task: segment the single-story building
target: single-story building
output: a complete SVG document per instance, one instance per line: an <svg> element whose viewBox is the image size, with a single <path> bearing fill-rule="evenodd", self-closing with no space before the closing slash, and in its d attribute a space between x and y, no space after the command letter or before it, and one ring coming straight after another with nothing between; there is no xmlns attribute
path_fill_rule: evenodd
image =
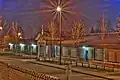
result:
<svg viewBox="0 0 120 80"><path fill-rule="evenodd" d="M102 35L97 34L93 35L85 36L84 39L80 39L76 41L77 40L70 39L68 40L63 38L63 37L61 38L62 52L62 57L67 57L69 55L74 58L78 57L83 60L85 61L92 60L104 61L115 62L120 62L120 57L119 59L120 53L119 54L120 50L120 40L118 35L116 34L105 35L104 39L102 41L101 36ZM43 35L39 34L36 38L38 49L38 57L51 57L49 58L55 57L59 57L60 55L60 38L58 37L52 38L47 35Z"/></svg>
<svg viewBox="0 0 120 80"><path fill-rule="evenodd" d="M37 50L38 52L36 42L34 39L22 39L18 42L20 43L14 44L16 43L9 43L8 46L10 51L14 51L20 53L24 53L31 54L32 53L33 54L37 54Z"/></svg>

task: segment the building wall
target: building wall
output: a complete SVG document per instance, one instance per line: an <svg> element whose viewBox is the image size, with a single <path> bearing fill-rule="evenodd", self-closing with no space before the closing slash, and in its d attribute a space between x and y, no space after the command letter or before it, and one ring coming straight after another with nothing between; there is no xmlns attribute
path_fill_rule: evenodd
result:
<svg viewBox="0 0 120 80"><path fill-rule="evenodd" d="M12 52L14 47L13 46L13 45L9 45L9 48Z"/></svg>
<svg viewBox="0 0 120 80"><path fill-rule="evenodd" d="M120 50L111 49L107 49L106 57L106 61L113 62L120 62Z"/></svg>
<svg viewBox="0 0 120 80"><path fill-rule="evenodd" d="M94 48L90 47L82 48L84 47L79 47L79 57L84 60L86 59L84 58L86 58L90 59L88 60L93 59L94 53ZM87 50L88 54L86 52ZM87 55L86 56L86 54L87 54Z"/></svg>
<svg viewBox="0 0 120 80"><path fill-rule="evenodd" d="M117 62L120 62L120 50L115 53L117 54L116 57Z"/></svg>
<svg viewBox="0 0 120 80"><path fill-rule="evenodd" d="M83 59L84 59L84 49L81 47L79 47L79 54L80 56L79 57Z"/></svg>
<svg viewBox="0 0 120 80"><path fill-rule="evenodd" d="M81 59L86 60L86 51L87 49L88 53L87 57L90 61L92 59L102 61L116 62L120 62L120 50L110 49L105 49L90 47L86 47L86 50L85 48L81 47L79 47L78 51L79 50L77 54L77 50L78 49L73 47L71 48L70 46L70 53L71 57L76 57L77 55L78 54L80 58L83 58ZM44 54L49 54L49 58L50 57L56 57L60 55L59 53L60 51L60 47L55 45L51 47L50 45L46 47L44 46L43 45L40 49L40 53L42 54L46 53ZM68 52L69 47L62 47L62 56L68 56L68 54L69 50ZM52 48L52 52L51 50ZM54 56L53 55L54 53Z"/></svg>
<svg viewBox="0 0 120 80"><path fill-rule="evenodd" d="M120 50L112 49L95 49L95 54L94 59L96 60L110 62L120 62ZM104 50L105 50L105 51L104 52Z"/></svg>
<svg viewBox="0 0 120 80"><path fill-rule="evenodd" d="M62 52L64 57L68 56L68 47L63 47Z"/></svg>
<svg viewBox="0 0 120 80"><path fill-rule="evenodd" d="M51 51L51 47L52 46L48 45L46 47L46 53L45 53L47 57L51 57L51 53L52 55Z"/></svg>
<svg viewBox="0 0 120 80"><path fill-rule="evenodd" d="M48 46L41 47L40 52L45 55L47 55L45 56L50 58L51 57L55 57L59 56L60 47L55 45L54 46L52 45L46 45Z"/></svg>
<svg viewBox="0 0 120 80"><path fill-rule="evenodd" d="M42 56L44 56L44 52L45 54L46 52L45 48L46 50L45 46L40 46L40 56L44 57Z"/></svg>
<svg viewBox="0 0 120 80"><path fill-rule="evenodd" d="M20 52L21 50L23 53L25 46L21 46L20 48Z"/></svg>
<svg viewBox="0 0 120 80"><path fill-rule="evenodd" d="M33 53L37 53L37 46L33 47L32 46L32 51Z"/></svg>
<svg viewBox="0 0 120 80"><path fill-rule="evenodd" d="M95 60L103 61L104 57L103 49L95 49Z"/></svg>
<svg viewBox="0 0 120 80"><path fill-rule="evenodd" d="M88 58L91 59L93 58L94 52L94 48L92 47L88 47Z"/></svg>
<svg viewBox="0 0 120 80"><path fill-rule="evenodd" d="M71 57L76 57L77 55L77 49L75 48L71 48Z"/></svg>
<svg viewBox="0 0 120 80"><path fill-rule="evenodd" d="M69 52L68 50L70 49L70 52L71 57L77 57L78 54L80 56L78 57L86 61L86 58L88 58L88 60L95 59L93 60L106 61L104 60L111 62L120 62L120 50L110 49L105 49L90 47L85 47L87 48L79 47L78 50L79 50L77 53L77 48L71 47L64 47L66 46L62 47L62 56L68 56L68 52ZM57 45L52 46L50 45L48 46L42 46L40 49L40 54L44 54L43 55L45 54L49 56L47 57L56 57L60 55L59 53L60 51L60 46L55 46ZM88 51L87 53L87 57L86 55L86 51Z"/></svg>

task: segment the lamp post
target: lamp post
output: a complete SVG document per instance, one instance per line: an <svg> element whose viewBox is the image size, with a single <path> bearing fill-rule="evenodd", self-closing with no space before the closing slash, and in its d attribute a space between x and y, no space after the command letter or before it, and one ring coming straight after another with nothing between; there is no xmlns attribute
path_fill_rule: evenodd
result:
<svg viewBox="0 0 120 80"><path fill-rule="evenodd" d="M57 11L58 13L59 11L59 23L60 35L60 58L59 63L61 66L61 62L62 50L61 42L62 32L62 18L61 14L62 8L59 6L58 5L56 9Z"/></svg>
<svg viewBox="0 0 120 80"><path fill-rule="evenodd" d="M18 48L17 47L19 39L23 37L20 36L23 34L17 31L16 38L16 48L15 53L19 52L18 51Z"/></svg>

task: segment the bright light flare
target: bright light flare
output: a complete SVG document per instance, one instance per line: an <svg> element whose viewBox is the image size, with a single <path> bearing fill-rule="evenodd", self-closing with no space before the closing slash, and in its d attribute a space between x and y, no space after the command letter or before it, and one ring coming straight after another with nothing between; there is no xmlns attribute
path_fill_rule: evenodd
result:
<svg viewBox="0 0 120 80"><path fill-rule="evenodd" d="M88 47L84 46L82 48L86 50L88 50Z"/></svg>
<svg viewBox="0 0 120 80"><path fill-rule="evenodd" d="M18 36L21 36L21 33L19 31Z"/></svg>
<svg viewBox="0 0 120 80"><path fill-rule="evenodd" d="M72 4L76 1L73 2L73 0L46 0L46 1L41 7L41 11L40 12L44 13L48 13L48 15L53 14L49 17L52 17L52 19L59 20L60 17L59 16L63 17L62 18L63 21L69 17L67 16L74 15L76 14L75 7L73 5L75 4ZM61 15L59 13L57 12L61 12Z"/></svg>
<svg viewBox="0 0 120 80"><path fill-rule="evenodd" d="M30 45L34 48L36 48L37 45L33 44Z"/></svg>
<svg viewBox="0 0 120 80"><path fill-rule="evenodd" d="M59 12L61 11L61 7L59 5L56 10Z"/></svg>
<svg viewBox="0 0 120 80"><path fill-rule="evenodd" d="M15 44L9 43L10 46L13 46Z"/></svg>
<svg viewBox="0 0 120 80"><path fill-rule="evenodd" d="M23 47L26 45L21 43L20 42L20 46Z"/></svg>
<svg viewBox="0 0 120 80"><path fill-rule="evenodd" d="M22 39L21 35L20 38L21 39Z"/></svg>
<svg viewBox="0 0 120 80"><path fill-rule="evenodd" d="M4 29L2 28L4 27L0 27L0 30Z"/></svg>

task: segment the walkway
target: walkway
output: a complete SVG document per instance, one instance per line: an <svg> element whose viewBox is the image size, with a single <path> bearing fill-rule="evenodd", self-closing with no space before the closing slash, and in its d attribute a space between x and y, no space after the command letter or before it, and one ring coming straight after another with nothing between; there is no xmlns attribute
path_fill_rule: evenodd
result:
<svg viewBox="0 0 120 80"><path fill-rule="evenodd" d="M54 76L58 77L62 80L66 80L65 70L56 68L55 67L51 67L42 65L35 64L28 62L30 61L37 62L34 60L30 60L26 59L28 60L23 59L9 58L3 57L1 58L3 58L2 61L3 61L4 58L4 62L8 62L6 63L17 65L23 68L28 68L26 69L34 70L38 72L43 73ZM99 77L97 77L93 76L80 73L72 72L71 76L71 80L107 80Z"/></svg>

